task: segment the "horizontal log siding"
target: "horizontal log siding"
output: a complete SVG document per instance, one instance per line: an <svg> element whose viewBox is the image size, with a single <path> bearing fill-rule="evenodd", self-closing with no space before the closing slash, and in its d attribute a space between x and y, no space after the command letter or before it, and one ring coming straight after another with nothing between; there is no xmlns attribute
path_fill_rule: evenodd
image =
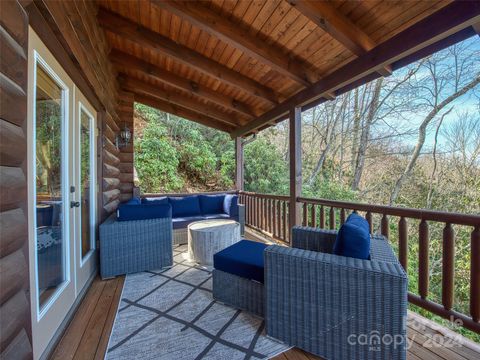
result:
<svg viewBox="0 0 480 360"><path fill-rule="evenodd" d="M28 248L27 191L27 138L26 134L27 94L28 22L28 16L18 1L0 1L0 41L1 45L0 56L0 71L3 78L0 84L0 205L0 359L16 358L28 358L32 357L29 287Z"/></svg>

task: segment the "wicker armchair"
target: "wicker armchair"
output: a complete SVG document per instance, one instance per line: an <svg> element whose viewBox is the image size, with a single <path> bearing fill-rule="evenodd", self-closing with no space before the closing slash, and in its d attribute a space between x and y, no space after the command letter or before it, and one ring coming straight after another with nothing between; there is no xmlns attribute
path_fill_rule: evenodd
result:
<svg viewBox="0 0 480 360"><path fill-rule="evenodd" d="M100 252L101 278L110 278L118 275L162 268L172 266L173 261L172 240L172 217L167 217L141 220L125 221L117 221L116 214L112 214L104 223L100 225Z"/></svg>
<svg viewBox="0 0 480 360"><path fill-rule="evenodd" d="M268 335L327 359L406 359L407 277L384 236L373 236L371 241L370 260L363 260L339 256L331 254L335 240L336 232L304 227L294 227L292 235L292 248L277 246L269 246L265 251L266 329Z"/></svg>

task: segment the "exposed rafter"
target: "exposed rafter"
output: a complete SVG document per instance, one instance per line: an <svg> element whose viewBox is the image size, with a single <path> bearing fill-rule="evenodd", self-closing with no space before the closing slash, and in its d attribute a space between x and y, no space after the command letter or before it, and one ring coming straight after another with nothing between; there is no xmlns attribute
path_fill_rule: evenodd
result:
<svg viewBox="0 0 480 360"><path fill-rule="evenodd" d="M135 101L142 104L150 106L157 109L201 124L210 127L229 133L235 128L230 126L209 117L205 115L177 105L164 101L160 99L145 95L137 93L135 93Z"/></svg>
<svg viewBox="0 0 480 360"><path fill-rule="evenodd" d="M160 34L107 10L100 8L98 14L98 18L99 22L105 29L156 52L173 58L177 61L204 73L224 83L234 87L271 104L276 104L278 98L273 90L241 74L196 52L185 46L181 45L166 37Z"/></svg>
<svg viewBox="0 0 480 360"><path fill-rule="evenodd" d="M224 16L215 13L208 9L199 2L192 2L164 0L154 0L152 3L159 7L168 11L184 19L200 29L239 49L248 55L265 64L266 64L279 73L307 86L318 79L315 75L308 70L309 65L300 59L291 58L279 47L275 45L271 45L254 36L245 29L238 25L233 23Z"/></svg>
<svg viewBox="0 0 480 360"><path fill-rule="evenodd" d="M328 75L310 87L299 92L256 119L232 132L231 137L243 136L250 133L275 120L286 117L292 107L304 105L357 81L368 76L387 64L392 64L446 38L480 22L480 2L464 2L460 1L451 3L433 14L393 37L378 45L367 53L361 56ZM433 47L430 52L434 52Z"/></svg>
<svg viewBox="0 0 480 360"><path fill-rule="evenodd" d="M175 74L157 66L131 55L115 49L110 54L110 60L121 70L134 70L140 72L145 76L151 79L162 82L217 104L227 109L238 113L251 119L255 116L252 110L245 104L234 99L228 97L198 83L179 76Z"/></svg>
<svg viewBox="0 0 480 360"><path fill-rule="evenodd" d="M121 74L121 84L124 89L131 92L143 93L153 97L161 99L195 111L204 114L209 117L217 120L232 126L237 126L241 124L238 120L234 119L231 115L217 110L211 106L194 99L172 92L166 91L158 87L134 78L128 76L124 74Z"/></svg>
<svg viewBox="0 0 480 360"><path fill-rule="evenodd" d="M288 3L334 38L357 56L361 56L375 47L376 43L362 30L336 9L327 1L291 0L287 0ZM377 71L384 76L390 75L392 71L390 66L387 65Z"/></svg>

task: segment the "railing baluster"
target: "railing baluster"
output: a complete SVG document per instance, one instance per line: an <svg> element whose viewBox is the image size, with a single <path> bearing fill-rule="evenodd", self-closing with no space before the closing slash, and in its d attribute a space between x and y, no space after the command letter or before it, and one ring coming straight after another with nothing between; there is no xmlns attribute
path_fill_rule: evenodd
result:
<svg viewBox="0 0 480 360"><path fill-rule="evenodd" d="M399 232L399 260L405 271L407 271L408 267L408 231L407 222L405 218L406 217L401 217L398 224Z"/></svg>
<svg viewBox="0 0 480 360"><path fill-rule="evenodd" d="M342 226L345 222L346 218L346 213L344 208L342 208L340 212L340 223Z"/></svg>
<svg viewBox="0 0 480 360"><path fill-rule="evenodd" d="M387 238L388 240L389 238L389 221L388 216L384 213L381 220L381 234Z"/></svg>
<svg viewBox="0 0 480 360"><path fill-rule="evenodd" d="M282 224L281 207L282 205L280 200L278 200L277 203L277 237L280 238L281 238L282 228Z"/></svg>
<svg viewBox="0 0 480 360"><path fill-rule="evenodd" d="M419 227L419 294L422 299L426 299L428 295L429 281L429 231L428 224L425 220L421 220Z"/></svg>
<svg viewBox="0 0 480 360"><path fill-rule="evenodd" d="M336 226L335 215L335 209L334 207L330 207L329 220L329 225L331 230L334 230Z"/></svg>
<svg viewBox="0 0 480 360"><path fill-rule="evenodd" d="M258 228L260 228L260 204L261 200L258 196L256 199L256 215L255 226Z"/></svg>
<svg viewBox="0 0 480 360"><path fill-rule="evenodd" d="M474 322L480 322L480 256L480 226L476 226L471 234L471 264L470 268L471 273L470 282L470 313Z"/></svg>
<svg viewBox="0 0 480 360"><path fill-rule="evenodd" d="M325 210L323 205L321 205L320 210L320 228L323 229L325 228Z"/></svg>
<svg viewBox="0 0 480 360"><path fill-rule="evenodd" d="M309 225L307 223L308 212L307 214L307 203L303 203L303 224L301 225L305 226Z"/></svg>
<svg viewBox="0 0 480 360"><path fill-rule="evenodd" d="M273 227L272 223L273 213L273 201L274 200L270 199L268 201L268 231L271 233L273 233Z"/></svg>
<svg viewBox="0 0 480 360"><path fill-rule="evenodd" d="M311 206L311 225L312 227L316 227L316 206L317 205L313 204Z"/></svg>
<svg viewBox="0 0 480 360"><path fill-rule="evenodd" d="M373 231L373 223L372 214L369 210L366 214L366 219L369 225L370 232L372 235Z"/></svg>
<svg viewBox="0 0 480 360"><path fill-rule="evenodd" d="M282 240L285 241L287 240L287 218L287 203L286 201L282 201L282 206L283 208L282 213L283 219L282 223L283 229L283 235Z"/></svg>
<svg viewBox="0 0 480 360"><path fill-rule="evenodd" d="M446 223L443 232L443 245L442 268L442 303L447 310L451 310L453 305L454 295L454 266L455 246L454 231L450 223Z"/></svg>
<svg viewBox="0 0 480 360"><path fill-rule="evenodd" d="M276 214L277 206L277 201L273 199L272 200L272 218L273 222L272 227L272 233L273 237L277 237L277 212Z"/></svg>

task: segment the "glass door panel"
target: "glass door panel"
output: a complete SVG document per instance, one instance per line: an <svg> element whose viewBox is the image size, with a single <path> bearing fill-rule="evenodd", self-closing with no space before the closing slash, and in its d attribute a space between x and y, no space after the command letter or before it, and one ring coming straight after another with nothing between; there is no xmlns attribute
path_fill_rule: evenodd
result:
<svg viewBox="0 0 480 360"><path fill-rule="evenodd" d="M93 203L91 199L93 197L92 192L94 190L94 186L92 166L92 148L94 136L93 125L93 117L80 105L80 185L80 215L81 229L80 233L81 241L81 250L82 260L93 248L92 244L93 238L93 230L94 222L92 221L94 212Z"/></svg>
<svg viewBox="0 0 480 360"><path fill-rule="evenodd" d="M47 72L38 62L36 68L35 101L35 151L36 155L35 166L36 212L36 242L37 286L38 302L40 311L56 291L68 278L66 262L67 248L65 237L63 213L66 200L62 190L65 181L62 170L64 161L63 146L65 139L63 128L65 109L65 91Z"/></svg>

